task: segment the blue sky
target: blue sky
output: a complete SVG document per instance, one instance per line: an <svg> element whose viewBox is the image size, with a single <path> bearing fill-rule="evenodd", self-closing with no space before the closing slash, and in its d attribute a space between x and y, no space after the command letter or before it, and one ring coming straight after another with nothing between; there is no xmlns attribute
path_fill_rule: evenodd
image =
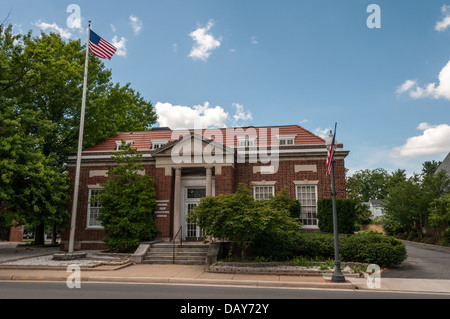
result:
<svg viewBox="0 0 450 319"><path fill-rule="evenodd" d="M360 169L384 168L390 172L398 168L406 169L408 174L421 171L421 163L427 160L443 160L450 149L450 63L450 1L373 0L369 1L336 0L170 0L122 1L0 0L0 21L11 11L7 22L15 25L14 32L58 32L67 39L86 39L87 20L92 18L92 29L119 49L111 61L105 61L106 66L112 70L114 82L129 83L157 108L161 126L188 126L199 118L208 126L250 125L254 126L298 124L317 134L324 134L338 122L337 138L350 153L346 164L352 173ZM379 15L373 16L377 11L366 12L370 4L378 4ZM369 28L368 21L380 22L380 28Z"/></svg>

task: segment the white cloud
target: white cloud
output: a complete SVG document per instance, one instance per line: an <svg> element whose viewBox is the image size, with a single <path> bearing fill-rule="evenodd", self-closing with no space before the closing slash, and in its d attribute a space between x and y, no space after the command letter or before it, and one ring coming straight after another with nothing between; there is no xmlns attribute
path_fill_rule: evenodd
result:
<svg viewBox="0 0 450 319"><path fill-rule="evenodd" d="M427 123L420 123L417 129L423 131L423 135L408 138L406 144L395 148L391 151L390 156L395 158L406 157L413 157L446 153L450 151L450 125L446 124L436 125L434 126Z"/></svg>
<svg viewBox="0 0 450 319"><path fill-rule="evenodd" d="M189 34L189 35L195 42L194 46L193 46L189 56L195 60L199 59L205 61L210 57L211 51L221 46L221 39L217 39L209 32L214 25L214 21L210 20L207 25L203 28L200 27L194 31Z"/></svg>
<svg viewBox="0 0 450 319"><path fill-rule="evenodd" d="M444 18L436 23L435 28L436 31L445 31L450 25L450 6L446 5L444 5L441 7L441 11L444 15Z"/></svg>
<svg viewBox="0 0 450 319"><path fill-rule="evenodd" d="M255 45L259 43L259 42L255 36L252 36L251 39L251 43Z"/></svg>
<svg viewBox="0 0 450 319"><path fill-rule="evenodd" d="M322 129L320 128L316 128L313 133L324 139L327 139L329 136L331 129L329 128Z"/></svg>
<svg viewBox="0 0 450 319"><path fill-rule="evenodd" d="M397 88L396 92L400 94L404 93L408 91L413 88L413 87L417 85L416 81L411 80L407 80L407 81Z"/></svg>
<svg viewBox="0 0 450 319"><path fill-rule="evenodd" d="M410 97L415 99L427 97L436 99L443 98L450 100L450 60L445 67L442 69L438 76L439 84L434 83L430 83L423 87L419 86L416 81L408 80L401 85L397 88L396 92L400 94L404 93L409 92Z"/></svg>
<svg viewBox="0 0 450 319"><path fill-rule="evenodd" d="M233 125L234 127L239 126L243 126L247 125L248 121L254 120L253 119L253 117L251 113L244 110L244 106L241 104L237 103L233 103L233 106L236 108L236 112L234 116L233 117ZM238 124L240 123L237 122L242 121L243 123Z"/></svg>
<svg viewBox="0 0 450 319"><path fill-rule="evenodd" d="M68 39L72 36L71 32L59 26L55 23L51 24L44 22L39 21L37 22L31 24L33 24L40 28L41 30L45 32L47 29L51 31L51 32L55 32L60 34L62 38Z"/></svg>
<svg viewBox="0 0 450 319"><path fill-rule="evenodd" d="M213 108L211 108L209 102L206 102L202 105L197 105L192 107L176 105L173 105L169 103L156 102L155 108L158 118L158 123L163 127L169 127L172 129L193 129L195 123L202 123L202 126L206 128L211 127L226 127L226 122L229 116L219 105Z"/></svg>
<svg viewBox="0 0 450 319"><path fill-rule="evenodd" d="M119 40L117 36L114 36L111 42L111 44L117 48L116 54L120 56L126 56L127 54L126 42L126 38L123 37Z"/></svg>
<svg viewBox="0 0 450 319"><path fill-rule="evenodd" d="M137 35L139 34L143 27L143 23L142 22L139 18L132 15L131 14L129 18L134 34Z"/></svg>
<svg viewBox="0 0 450 319"><path fill-rule="evenodd" d="M111 29L114 34L117 30L115 26L116 25L110 24Z"/></svg>

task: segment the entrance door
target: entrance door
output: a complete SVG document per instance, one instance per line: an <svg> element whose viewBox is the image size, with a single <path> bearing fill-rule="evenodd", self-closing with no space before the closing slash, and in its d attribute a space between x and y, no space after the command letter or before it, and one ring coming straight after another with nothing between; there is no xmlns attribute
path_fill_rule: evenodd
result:
<svg viewBox="0 0 450 319"><path fill-rule="evenodd" d="M199 204L201 198L206 197L206 188L188 187L190 188L186 188L185 204L184 207L185 212L185 216L188 217L190 212ZM186 240L202 240L204 236L204 230L198 227L196 222L192 220L188 220L187 221L185 217L186 229Z"/></svg>

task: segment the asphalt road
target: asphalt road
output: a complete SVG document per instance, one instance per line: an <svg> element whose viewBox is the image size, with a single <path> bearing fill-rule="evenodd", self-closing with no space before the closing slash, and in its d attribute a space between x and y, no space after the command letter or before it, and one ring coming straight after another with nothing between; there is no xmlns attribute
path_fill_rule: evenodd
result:
<svg viewBox="0 0 450 319"><path fill-rule="evenodd" d="M449 299L449 295L410 293L380 292L372 291L342 290L298 289L257 288L241 287L209 286L175 285L145 284L90 283L82 283L79 289L69 289L65 283L39 282L0 282L0 299L66 299L70 300L77 299L142 299L165 300L183 300L183 304L189 300L214 300L218 301L231 300L261 300L326 299L364 299L368 300L381 299L434 299L438 298ZM287 305L298 307L296 303ZM152 303L158 305L160 303Z"/></svg>
<svg viewBox="0 0 450 319"><path fill-rule="evenodd" d="M443 248L435 246L418 244L409 242L405 242L408 256L407 260L401 265L383 273L381 277L388 278L399 278L422 279L441 279L450 280L450 249Z"/></svg>

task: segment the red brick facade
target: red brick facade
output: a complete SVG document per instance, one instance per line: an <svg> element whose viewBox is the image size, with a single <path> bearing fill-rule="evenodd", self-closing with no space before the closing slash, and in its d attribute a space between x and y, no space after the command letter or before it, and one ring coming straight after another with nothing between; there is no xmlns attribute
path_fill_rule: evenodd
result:
<svg viewBox="0 0 450 319"><path fill-rule="evenodd" d="M297 199L296 187L303 184L316 186L317 200L331 196L331 178L326 173L326 144L324 140L299 126L277 127L280 136L295 136L295 144L287 146L277 146L278 155L276 164L250 161L251 160L239 161L234 153L222 162L209 162L175 163L168 154L182 140L172 131L162 131L123 133L104 142L93 148L84 151L82 161L74 246L75 250L104 249L103 239L105 235L101 227L88 227L89 195L90 189L97 189L108 180L106 172L115 165L109 156L114 152L116 142L122 140L133 141L133 146L145 155L143 162L145 174L154 179L156 192L157 206L155 210L155 224L160 231L159 238L170 239L174 234L174 216L179 216L180 212L175 210L183 210L184 203L175 189L176 181L175 169L181 170L181 185L193 175L205 185L207 167L211 168L213 183L213 195L233 193L240 182L250 186L254 185L272 185L276 194L287 188L291 198ZM345 158L349 152L343 150L342 144L338 144L335 159L336 190L338 197L345 198ZM67 250L68 246L70 229L62 233L61 250ZM163 140L167 140L167 145L160 149L152 150L152 140ZM70 158L68 163L69 173L73 181L75 174L75 158ZM275 167L275 171L264 174L265 168ZM204 147L213 141L208 139L202 141ZM227 155L236 150L231 147L226 150ZM180 203L179 209L173 202L177 199ZM262 142L258 142L255 147L260 146ZM68 206L70 211L72 202Z"/></svg>

